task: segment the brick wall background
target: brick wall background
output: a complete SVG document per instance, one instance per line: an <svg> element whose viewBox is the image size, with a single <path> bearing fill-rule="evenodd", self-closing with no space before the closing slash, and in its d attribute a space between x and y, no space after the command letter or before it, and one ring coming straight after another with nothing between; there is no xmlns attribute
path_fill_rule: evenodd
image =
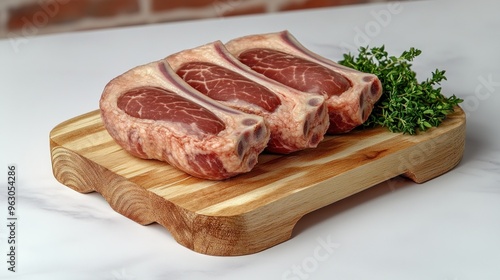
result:
<svg viewBox="0 0 500 280"><path fill-rule="evenodd" d="M112 27L173 21L215 17L223 17L246 14L267 13L282 11L374 2L382 2L387 0L0 0L0 37L31 36L49 33Z"/></svg>

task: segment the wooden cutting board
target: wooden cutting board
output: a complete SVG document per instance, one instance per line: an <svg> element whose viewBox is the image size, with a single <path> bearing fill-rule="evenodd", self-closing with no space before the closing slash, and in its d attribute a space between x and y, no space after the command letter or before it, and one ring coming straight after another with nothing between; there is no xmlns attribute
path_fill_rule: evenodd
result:
<svg viewBox="0 0 500 280"><path fill-rule="evenodd" d="M224 181L208 181L192 177L162 162L135 158L120 148L109 135L103 126L98 110L73 118L58 125L50 133L50 146L54 177L63 184L81 193L97 191L102 195L114 210L142 225L157 222L169 230L177 242L194 251L210 255L245 255L263 250L289 239L296 222L306 214L399 175L405 176L418 183L424 182L448 171L458 164L462 157L465 144L465 114L460 107L438 127L416 136L392 133L382 128L355 131L341 136L328 136L317 148L286 155L261 154L258 165L250 172Z"/></svg>

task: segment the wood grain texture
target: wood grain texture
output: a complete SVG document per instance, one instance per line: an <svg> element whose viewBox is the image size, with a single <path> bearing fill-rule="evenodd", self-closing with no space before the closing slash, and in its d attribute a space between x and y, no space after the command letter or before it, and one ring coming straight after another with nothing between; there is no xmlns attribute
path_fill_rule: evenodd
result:
<svg viewBox="0 0 500 280"><path fill-rule="evenodd" d="M81 193L99 192L115 211L143 225L157 222L169 230L177 242L194 251L210 255L244 255L261 251L289 239L296 222L306 214L399 175L404 175L419 184L440 175L455 167L462 158L465 145L465 113L458 106L456 112L448 117L441 126L415 136L392 133L382 128L378 129L359 130L340 136L328 136L318 147L287 155L262 154L257 165L251 172L223 181L208 181L192 177L162 162L135 158L120 148L109 135L103 126L98 110L74 118L58 125L49 133L53 172L56 179L63 184Z"/></svg>

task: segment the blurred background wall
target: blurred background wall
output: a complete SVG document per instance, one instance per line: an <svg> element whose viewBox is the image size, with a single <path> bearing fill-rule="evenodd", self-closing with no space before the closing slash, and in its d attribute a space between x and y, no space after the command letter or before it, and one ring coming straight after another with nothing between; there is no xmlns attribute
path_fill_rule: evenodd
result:
<svg viewBox="0 0 500 280"><path fill-rule="evenodd" d="M153 23L205 18L226 17L237 15L263 13L270 13L282 11L358 4L373 2L383 2L388 0L238 0L0 0L0 38L22 36L33 36L42 34L124 26Z"/></svg>

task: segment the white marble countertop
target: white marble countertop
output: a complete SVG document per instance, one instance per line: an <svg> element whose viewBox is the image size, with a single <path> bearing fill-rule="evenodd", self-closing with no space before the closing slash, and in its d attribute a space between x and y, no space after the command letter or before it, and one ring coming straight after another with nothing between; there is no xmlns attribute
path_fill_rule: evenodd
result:
<svg viewBox="0 0 500 280"><path fill-rule="evenodd" d="M271 279L433 279L437 280L500 279L500 130L498 126L500 98L499 1L448 1L442 0L366 5L275 14L226 18L43 36L26 33L24 37L0 39L0 175L0 279ZM454 94L466 101L462 105L467 116L466 149L461 163L448 173L422 184L397 178L307 215L299 221L290 240L256 254L236 257L214 257L193 252L176 243L168 231L158 225L141 226L113 211L99 194L80 194L58 183L52 175L49 151L49 130L63 121L96 109L103 87L109 80L134 66L159 59L171 53L217 40L225 41L242 35L288 30L307 47L334 60L340 60L342 52L356 50L359 45L385 45L390 53L397 54L413 46L424 51L413 64L422 80L436 68L446 70L448 80L442 86L444 95ZM17 169L16 238L16 273L9 271L9 224L7 209L7 167L14 163Z"/></svg>

